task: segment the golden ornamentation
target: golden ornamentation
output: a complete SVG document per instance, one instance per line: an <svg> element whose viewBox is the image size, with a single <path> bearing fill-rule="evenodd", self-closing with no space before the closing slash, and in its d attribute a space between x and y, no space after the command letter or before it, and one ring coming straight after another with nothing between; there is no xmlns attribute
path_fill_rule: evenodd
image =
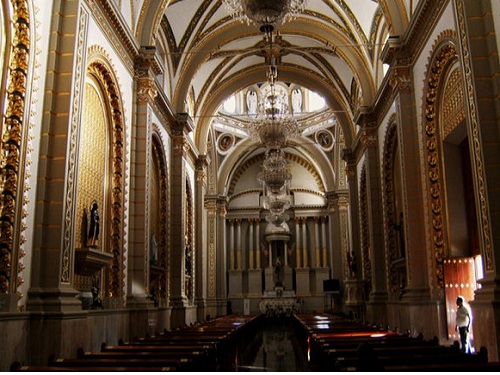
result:
<svg viewBox="0 0 500 375"><path fill-rule="evenodd" d="M20 219L15 217L15 208L23 203L23 193L24 189L22 171L20 171L20 159L23 137L27 137L26 124L24 124L25 116L26 80L30 55L30 29L28 7L26 1L19 0L11 2L14 22L10 24L13 37L6 45L11 46L9 66L7 81L6 96L2 98L5 102L5 113L3 117L3 122L0 126L1 135L0 154L0 210L2 214L0 218L0 270L2 274L0 278L0 293L14 293L17 278L13 273L13 262L17 263L23 257L18 254L16 258L14 231L17 224L21 230Z"/></svg>
<svg viewBox="0 0 500 375"><path fill-rule="evenodd" d="M426 124L424 121L423 128L424 136L426 147L425 151L427 160L426 169L429 180L429 187L428 191L430 200L429 204L433 216L432 221L432 237L434 241L433 248L438 288L444 287L444 273L442 260L446 257L447 247L444 241L444 222L443 218L442 203L443 198L440 193L442 181L438 162L440 149L436 146L441 143L436 134L436 128L438 125L436 121L438 90L445 73L443 69L451 63L457 57L457 52L454 46L449 43L445 43L439 47L433 59L428 66L427 89L425 95L426 101L423 109L425 116ZM449 37L446 32L439 37L442 40Z"/></svg>
<svg viewBox="0 0 500 375"><path fill-rule="evenodd" d="M397 125L395 122L395 115L392 115L385 139L383 159L383 175L382 180L384 195L384 212L386 212L386 219L384 224L386 236L386 266L389 292L396 293L400 292L399 286L398 272L393 262L399 258L397 251L398 235L395 229L395 225L397 221L396 205L395 201L394 184L397 183L394 178L394 169L396 144L398 139L397 134Z"/></svg>

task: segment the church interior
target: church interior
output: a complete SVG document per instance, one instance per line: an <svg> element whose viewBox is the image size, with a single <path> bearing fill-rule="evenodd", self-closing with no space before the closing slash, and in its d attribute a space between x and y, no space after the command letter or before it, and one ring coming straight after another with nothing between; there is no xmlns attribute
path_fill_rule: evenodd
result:
<svg viewBox="0 0 500 375"><path fill-rule="evenodd" d="M0 111L0 371L10 371L12 363L44 366L51 355L73 359L79 350L95 352L122 342L201 326L230 331L244 325L247 332L263 318L290 317L298 338L319 328L321 319L344 324L384 327L384 334L436 340L443 347L461 339L456 329L457 297L462 296L470 311L469 342L473 351L487 350L488 362L500 361L500 241L500 211L495 195L500 193L500 1L490 0L1 0Z"/></svg>

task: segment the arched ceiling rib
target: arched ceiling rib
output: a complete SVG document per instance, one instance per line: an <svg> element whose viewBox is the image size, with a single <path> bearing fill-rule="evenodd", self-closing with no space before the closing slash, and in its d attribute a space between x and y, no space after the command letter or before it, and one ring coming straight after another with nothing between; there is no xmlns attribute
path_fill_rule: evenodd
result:
<svg viewBox="0 0 500 375"><path fill-rule="evenodd" d="M277 27L275 46L279 46L278 66L278 80L302 86L323 96L331 112L335 114L337 123L341 126L346 148L350 146L356 135L356 126L353 122L356 105L371 106L376 96L377 86L381 81L382 64L378 57L383 47L384 38L389 35L403 35L419 0L308 0L305 11L295 19ZM176 112L188 112L188 97L194 101L191 110L195 125L194 141L202 154L207 152L207 141L213 117L224 100L230 95L265 80L268 63L265 59L267 46L263 44L263 36L257 26L231 19L221 0L136 0L136 9L140 9L137 19L136 36L140 46L160 45L160 37L162 46L165 80L168 84L165 93ZM323 178L325 186L333 187L333 183L326 174ZM311 160L321 156L314 151L311 155ZM230 174L229 168L224 167L225 173Z"/></svg>

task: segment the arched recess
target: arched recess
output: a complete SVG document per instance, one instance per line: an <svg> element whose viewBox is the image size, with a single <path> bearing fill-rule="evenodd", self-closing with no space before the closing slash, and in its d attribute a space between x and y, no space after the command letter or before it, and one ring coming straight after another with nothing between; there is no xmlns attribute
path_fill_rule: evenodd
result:
<svg viewBox="0 0 500 375"><path fill-rule="evenodd" d="M86 239L90 203L98 202L100 221L100 232L97 250L110 255L109 266L105 268L102 281L99 286L103 288L103 295L110 307L120 307L124 302L125 270L125 259L123 239L125 235L124 210L125 172L126 157L125 144L126 135L123 114L123 103L115 74L103 49L98 46L91 46L88 52L87 78L85 86L82 123L80 130L77 209L76 214L75 249L82 249L88 247ZM78 252L75 266L79 274L85 277L76 281L78 287L87 289L89 284L87 264L78 263Z"/></svg>
<svg viewBox="0 0 500 375"><path fill-rule="evenodd" d="M405 291L406 282L406 269L405 234L402 186L401 156L398 141L397 123L395 123L395 114L390 119L384 143L383 158L383 171L382 182L383 180L385 223L385 237L387 256L387 265L386 265L388 285L391 299L396 300L400 299Z"/></svg>
<svg viewBox="0 0 500 375"><path fill-rule="evenodd" d="M360 174L359 194L360 224L360 239L362 263L362 275L365 285L365 296L369 296L372 289L372 274L371 270L370 241L369 215L368 210L369 210L367 186L367 176L366 165L363 163Z"/></svg>
<svg viewBox="0 0 500 375"><path fill-rule="evenodd" d="M151 180L150 185L151 190L149 203L151 208L148 212L150 216L149 220L150 226L149 230L150 246L149 263L150 267L149 274L149 291L153 299L156 306L165 307L168 301L169 291L169 258L168 247L169 229L168 198L168 167L166 161L166 155L158 132L154 132L152 139L152 159L150 175Z"/></svg>
<svg viewBox="0 0 500 375"><path fill-rule="evenodd" d="M26 211L28 185L26 181L28 179L26 165L29 161L31 152L29 148L30 112L25 110L30 104L33 86L37 79L33 73L35 68L36 33L33 5L31 1L21 0L0 3L1 41L0 73L2 77L0 89L0 107L2 115L0 126L0 287L1 311L25 310L21 300L25 296L21 288L25 280L23 259L26 254L23 237L25 229L23 222L28 215Z"/></svg>
<svg viewBox="0 0 500 375"><path fill-rule="evenodd" d="M435 282L439 288L444 288L444 260L455 255L451 247L454 242L453 236L459 224L457 220L465 218L449 218L456 206L450 199L460 199L465 202L465 191L456 194L450 190L453 177L451 161L458 153L452 149L459 149L458 154L466 155L460 164L454 164L462 168L464 164L470 166L470 159L464 121L466 112L460 113L465 105L459 64L454 31L445 31L438 38L429 61L424 97L423 120L423 132L425 171L429 208L429 221L431 225L432 252L436 274ZM473 180L469 169L467 179ZM460 184L464 182L462 175ZM470 208L465 210L471 214ZM472 207L473 214L476 207ZM459 255L473 255L463 253ZM477 236L477 232L471 236ZM472 182L466 183L471 186Z"/></svg>

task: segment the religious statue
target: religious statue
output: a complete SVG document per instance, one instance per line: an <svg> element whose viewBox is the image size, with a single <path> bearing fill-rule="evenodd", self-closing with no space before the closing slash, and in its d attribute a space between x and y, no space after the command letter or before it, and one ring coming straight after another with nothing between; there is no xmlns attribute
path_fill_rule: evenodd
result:
<svg viewBox="0 0 500 375"><path fill-rule="evenodd" d="M302 110L302 93L300 89L299 88L295 88L292 92L292 107L293 113L300 113Z"/></svg>
<svg viewBox="0 0 500 375"><path fill-rule="evenodd" d="M185 274L187 275L191 275L192 269L191 259L192 253L191 255L191 250L190 246L187 241L187 237L186 236L185 255Z"/></svg>
<svg viewBox="0 0 500 375"><path fill-rule="evenodd" d="M404 231L403 214L404 213L400 212L399 219L399 223L393 225L395 231L398 232L399 238L399 245L400 255L403 259L405 256L405 240Z"/></svg>
<svg viewBox="0 0 500 375"><path fill-rule="evenodd" d="M347 259L349 270L349 276L352 277L356 277L357 269L357 264L356 257L355 253L348 250L347 253Z"/></svg>
<svg viewBox="0 0 500 375"><path fill-rule="evenodd" d="M94 201L90 213L90 224L88 237L87 242L88 247L92 247L96 248L97 246L100 226L99 219L98 206L97 202Z"/></svg>
<svg viewBox="0 0 500 375"><path fill-rule="evenodd" d="M247 102L248 114L251 115L255 115L257 112L257 106L258 102L257 93L254 91L250 91L248 92L247 93Z"/></svg>
<svg viewBox="0 0 500 375"><path fill-rule="evenodd" d="M282 265L280 257L277 257L277 258L274 265L274 279L275 287L282 287L283 285L283 265Z"/></svg>
<svg viewBox="0 0 500 375"><path fill-rule="evenodd" d="M152 233L150 239L150 264L151 264L155 265L158 259L158 243L156 242L155 235L156 234Z"/></svg>

